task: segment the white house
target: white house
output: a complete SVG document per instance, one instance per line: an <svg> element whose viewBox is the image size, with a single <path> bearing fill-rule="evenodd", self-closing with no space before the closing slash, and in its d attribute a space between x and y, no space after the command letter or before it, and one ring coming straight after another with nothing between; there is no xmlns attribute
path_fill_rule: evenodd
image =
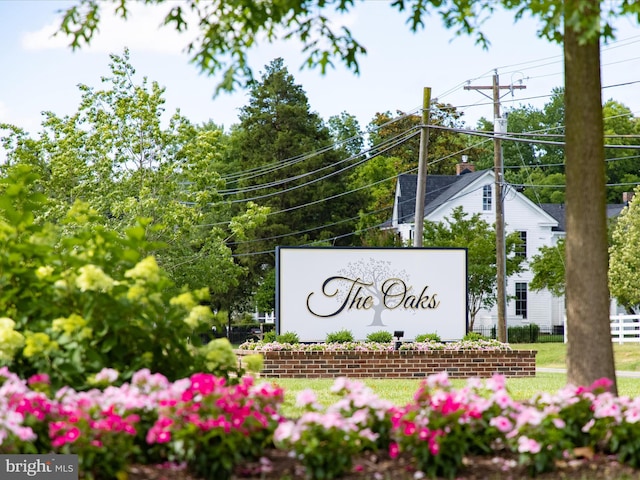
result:
<svg viewBox="0 0 640 480"><path fill-rule="evenodd" d="M427 179L425 201L425 220L439 222L450 216L454 208L461 206L466 213L473 214L478 213L488 224L495 224L495 178L492 170L474 171L472 165L458 164L458 175L429 175ZM564 204L536 204L515 189L506 185L503 189L503 210L506 234L517 231L524 242L522 253L528 260L543 246L554 246L565 234ZM508 326L519 326L534 323L539 325L541 332L559 332L564 322L564 298L555 297L548 291L533 292L528 288L533 276L526 263L524 271L507 279L506 291L507 299L506 317ZM391 226L405 242L413 240L417 175L405 175L398 176ZM497 324L497 308L490 311L481 310L476 317L474 328L488 328ZM609 216L618 214L624 205L614 205L608 209Z"/></svg>

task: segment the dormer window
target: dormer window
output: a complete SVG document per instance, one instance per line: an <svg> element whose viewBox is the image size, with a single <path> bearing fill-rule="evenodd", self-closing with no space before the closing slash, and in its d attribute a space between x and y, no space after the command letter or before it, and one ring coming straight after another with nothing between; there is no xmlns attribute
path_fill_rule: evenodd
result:
<svg viewBox="0 0 640 480"><path fill-rule="evenodd" d="M492 186L490 185L484 185L483 188L483 211L491 211L492 207Z"/></svg>

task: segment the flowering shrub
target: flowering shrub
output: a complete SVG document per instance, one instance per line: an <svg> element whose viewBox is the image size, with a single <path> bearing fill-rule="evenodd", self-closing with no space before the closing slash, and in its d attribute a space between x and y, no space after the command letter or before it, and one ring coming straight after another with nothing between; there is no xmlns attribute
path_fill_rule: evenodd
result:
<svg viewBox="0 0 640 480"><path fill-rule="evenodd" d="M29 447L37 440L37 436L32 427L28 425L27 417L31 402L26 399L31 392L24 381L3 366L0 370L0 453L4 454L23 453L37 453L29 451ZM42 409L37 409L34 424L43 421L48 408L44 404Z"/></svg>
<svg viewBox="0 0 640 480"><path fill-rule="evenodd" d="M446 351L450 350L455 351L463 350L486 351L508 351L513 350L509 345L495 340L464 340L460 341L443 343L434 341L416 342L403 342L399 350L416 350L420 351L431 350L442 350Z"/></svg>
<svg viewBox="0 0 640 480"><path fill-rule="evenodd" d="M337 380L331 390L344 397L325 411L317 404L314 391L304 390L298 395L297 404L307 409L299 419L286 421L280 424L274 434L274 444L280 448L292 451L306 468L307 477L316 480L337 478L351 469L353 456L368 449L375 449L379 439L387 446L389 442L390 418L388 414L391 405L379 399L362 384L342 378Z"/></svg>
<svg viewBox="0 0 640 480"><path fill-rule="evenodd" d="M396 409L393 416L393 435L397 443L390 451L394 455L399 451L409 452L414 457L418 468L431 477L440 476L453 477L462 464L463 456L468 452L473 441L473 422L482 416L478 405L468 401L472 398L451 387L447 375L443 373L429 377L421 386L415 396L415 403Z"/></svg>
<svg viewBox="0 0 640 480"><path fill-rule="evenodd" d="M147 434L147 443L152 444L170 443L176 461L185 461L194 472L208 479L221 479L229 477L235 465L242 460L258 458L266 446L270 445L273 433L280 419L278 409L284 398L282 389L268 384L255 385L252 377L244 377L238 385L227 385L225 379L208 374L197 373L191 376L190 381L184 384L184 390L176 389L173 396L160 401L157 420Z"/></svg>
<svg viewBox="0 0 640 480"><path fill-rule="evenodd" d="M310 389L300 393L297 402L307 410L297 419L283 419L278 411L283 401L283 390L269 383L255 384L251 377L240 378L236 384L205 372L171 382L164 376L145 369L134 372L130 382L115 386L120 374L112 369L104 369L86 381L95 387L82 393L65 386L52 394L48 376L39 374L23 380L3 366L0 370L0 453L77 453L84 478L117 478L124 475L130 462L159 463L170 461L187 465L190 470L205 478L228 478L240 461L259 458L267 448L276 447L294 453L305 467L309 478L322 479L336 478L349 470L356 455L368 450L388 450L392 457L404 452L424 475L455 477L466 454L494 454L502 450L515 453L533 475L553 469L558 460L580 455L611 454L635 468L640 468L640 398L616 397L609 392L610 382L604 379L586 387L567 386L554 394L540 394L525 402L514 401L507 392L504 376L483 380L470 378L464 386L454 389L445 373L426 377L410 403L398 407L378 398L361 383L339 378L330 389L339 399L323 409Z"/></svg>
<svg viewBox="0 0 640 480"><path fill-rule="evenodd" d="M13 372L25 378L36 372L49 373L55 389L67 385L80 389L87 388L86 379L106 367L118 369L126 381L134 371L154 367L172 379L180 378L195 371L206 371L204 355L188 343L193 331L204 322L210 329L214 314L200 303L211 298L208 289L186 292L174 297L171 293L175 288L166 272L161 269L153 256L145 256L140 253L157 250L157 246L146 240L146 219L123 233L105 227L104 219L80 201L69 209L67 217L56 224L40 222L39 218L48 209L47 198L39 192L37 176L25 165L16 165L0 181L3 200L0 204L0 263L4 283L13 287L0 289L0 365L8 365ZM234 360L228 367L232 369L238 363ZM225 373L220 367L215 373Z"/></svg>
<svg viewBox="0 0 640 480"><path fill-rule="evenodd" d="M340 343L312 343L308 344L294 343L287 343L256 341L250 340L237 347L241 350L252 350L260 352L275 351L339 351L343 350L356 351L392 351L396 348L394 342L374 342L356 341ZM450 342L444 343L431 341L419 342L405 342L400 346L400 350L412 350L417 351L442 350L446 351L467 350L490 351L499 351L512 350L508 344L501 343L496 340L481 340L477 341L466 341Z"/></svg>
<svg viewBox="0 0 640 480"><path fill-rule="evenodd" d="M49 425L49 435L53 452L68 454L78 454L79 466L86 479L109 479L122 477L130 463L139 416L125 411L120 413L114 404L105 409L100 408L98 398L100 392L79 393L66 389L51 413Z"/></svg>

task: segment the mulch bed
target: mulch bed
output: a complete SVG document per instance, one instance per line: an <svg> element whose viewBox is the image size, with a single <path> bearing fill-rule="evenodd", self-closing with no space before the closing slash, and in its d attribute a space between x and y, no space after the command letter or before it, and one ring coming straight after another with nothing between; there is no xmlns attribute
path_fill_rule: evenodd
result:
<svg viewBox="0 0 640 480"><path fill-rule="evenodd" d="M640 471L619 463L613 456L597 455L591 458L574 460L558 463L555 471L536 475L535 480L640 480ZM247 463L236 468L231 480L306 480L304 468L299 461L280 450L267 450L262 462ZM354 471L340 478L344 480L413 480L427 478L420 473L416 473L407 456L391 459L385 454L370 454L354 460ZM465 468L456 476L456 480L509 480L532 478L525 466L518 465L515 456L470 456L465 458ZM203 480L193 475L186 468L169 465L133 465L129 471L128 480Z"/></svg>

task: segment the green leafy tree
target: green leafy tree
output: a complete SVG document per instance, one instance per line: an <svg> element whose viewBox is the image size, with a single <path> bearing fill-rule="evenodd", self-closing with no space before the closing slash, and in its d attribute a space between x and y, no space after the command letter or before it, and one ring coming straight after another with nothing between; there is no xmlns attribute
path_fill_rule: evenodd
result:
<svg viewBox="0 0 640 480"><path fill-rule="evenodd" d="M377 113L368 126L370 147L380 147L386 156L394 157L399 160L397 167L399 172L408 172L417 168L419 156L420 140L420 127L422 123L422 114L408 114L398 110L395 116L389 112ZM476 157L475 148L467 148L470 140L467 136L444 129L432 128L429 132L429 141L427 161L429 174L436 175L442 174L449 175L455 174L455 168L463 152L472 158ZM465 125L461 117L464 115L451 105L432 102L429 125L453 128L461 128Z"/></svg>
<svg viewBox="0 0 640 480"><path fill-rule="evenodd" d="M29 164L39 173L42 192L50 199L50 208L40 213L43 221L60 223L76 200L82 200L100 215L96 217L103 225L121 232L136 225L143 217L150 250L142 253L154 255L178 288L183 285L195 289L208 288L213 296L223 296L240 284L245 271L234 260L227 244L232 240L244 240L265 217L266 211L250 201L244 208L233 211L218 191L224 187L224 182L216 169L220 164L227 141L224 131L214 125L196 127L177 112L164 125L164 89L144 78L140 84L134 83L135 72L126 49L122 56L111 55L111 75L103 78L104 89L94 89L81 85L82 98L77 113L61 118L50 112L46 112L43 128L35 140L26 140L19 130L12 130L8 164ZM64 224L68 230L75 228L74 224Z"/></svg>
<svg viewBox="0 0 640 480"><path fill-rule="evenodd" d="M513 176L511 181L518 185L524 185L523 193L536 204L545 203L565 203L566 176L562 173L553 173L549 174L545 169L539 168L534 169L526 169Z"/></svg>
<svg viewBox="0 0 640 480"><path fill-rule="evenodd" d="M339 151L343 157L354 156L362 154L364 146L364 136L356 117L344 111L339 115L331 116L328 121L328 126L331 136Z"/></svg>
<svg viewBox="0 0 640 480"><path fill-rule="evenodd" d="M462 247L467 248L468 276L468 296L469 330L473 330L476 314L482 309L490 309L496 304L497 298L495 242L496 238L495 229L485 221L477 213L470 216L463 211L462 207L456 207L452 212L450 217L445 218L443 222L425 222L424 231L424 245L439 247ZM515 254L516 248L521 241L516 231L506 236L505 249L507 255L506 272L508 276L522 271L524 258Z"/></svg>
<svg viewBox="0 0 640 480"><path fill-rule="evenodd" d="M631 185L636 185L640 183L640 175L638 169L637 150L631 149L606 149L606 171L608 187L607 192L607 202L612 203L621 203L624 192L632 190ZM635 138L640 134L640 119L636 118L629 108L613 100L608 100L603 107L605 141L606 145L633 145L638 142Z"/></svg>
<svg viewBox="0 0 640 480"><path fill-rule="evenodd" d="M400 159L383 155L378 155L370 157L367 162L355 168L349 179L349 185L350 189L363 191L365 199L358 212L358 220L357 227L359 242L364 245L375 246L380 239L380 226L390 218L392 212L396 178L399 169Z"/></svg>
<svg viewBox="0 0 640 480"><path fill-rule="evenodd" d="M613 229L612 236L612 243L610 248L609 285L612 296L630 312L636 313L639 309L640 303L640 258L637 251L637 243L640 239L640 197L636 191L636 195L620 215Z"/></svg>
<svg viewBox="0 0 640 480"><path fill-rule="evenodd" d="M537 291L545 289L549 290L554 296L564 296L565 292L565 240L560 238L555 246L545 246L541 247L536 255L533 255L529 263L529 267L534 276L529 285L532 290Z"/></svg>
<svg viewBox="0 0 640 480"><path fill-rule="evenodd" d="M508 113L508 127L510 133L526 132L530 134L558 135L557 137L529 136L528 140L544 140L546 143L526 143L515 141L505 141L503 146L507 180L512 184L524 186L524 194L533 201L539 203L564 203L565 199L564 190L566 183L564 172L564 151L562 146L549 143L549 140L561 141L564 130L564 89L555 88L551 99L541 111L529 106L511 109ZM623 194L640 181L634 156L634 149L607 148L606 152L607 198L608 203L620 203ZM603 105L604 129L607 145L632 145L633 135L637 135L640 123L628 108L613 100L609 100ZM487 155L479 166L490 169L493 158ZM483 129L492 129L492 124L484 118L481 123Z"/></svg>
<svg viewBox="0 0 640 480"><path fill-rule="evenodd" d="M365 190L366 198L360 213L358 228L361 243L372 246L390 246L397 245L397 239L387 233L376 232L390 217L396 185L397 174L416 171L419 159L419 138L422 116L397 111L395 116L389 112L377 113L368 126L370 149L370 159L364 164L357 166L351 178L351 188ZM428 171L431 175L453 175L463 153L473 158L479 154L477 147L468 147L471 138L446 130L433 128L429 130ZM445 127L458 128L463 126L462 114L450 105L433 102L431 106L430 124Z"/></svg>
<svg viewBox="0 0 640 480"><path fill-rule="evenodd" d="M564 89L554 88L550 99L541 110L529 105L510 109L506 112L507 116L509 133L527 133L526 142L514 140L502 142L505 171L505 177L510 184L520 186L524 194L536 203L565 203L564 148L548 141L561 142L564 131ZM494 160L492 151L482 156L478 165L480 169L492 168ZM484 118L479 121L479 129L493 132L493 122Z"/></svg>
<svg viewBox="0 0 640 480"><path fill-rule="evenodd" d="M473 35L478 43L487 46L489 41L482 31L482 23L500 6L513 11L516 19L529 15L542 21L539 35L564 45L566 143L567 209L567 315L570 338L567 351L568 382L585 386L602 377L615 381L615 367L610 336L607 264L606 201L600 66L600 40L614 36L610 18L640 14L640 4L634 0L607 2L596 0L549 0L533 2L522 0L454 0L444 3L439 0L396 0L389 6L407 12L409 29L414 32L423 27L430 14L437 13L447 27L455 29L455 33ZM272 41L280 30L285 38L299 37L308 53L307 66L320 66L323 72L335 57L357 72L359 55L366 52L346 27L336 34L324 12L333 7L342 14L358 7L346 0L300 2L293 0L278 2L215 1L207 4L211 9L198 9L196 0L187 3L200 15L197 22L201 35L191 46L199 64L215 74L227 67L224 75L225 85L232 89L239 73L250 74L246 51L261 35ZM102 2L87 0L68 9L64 15L61 30L72 35L72 47L91 40L97 26ZM182 12L182 4L171 9L166 21L181 30L188 27ZM126 0L119 3L119 12L126 17ZM80 13L83 6L90 14ZM238 25L243 31L238 36Z"/></svg>

